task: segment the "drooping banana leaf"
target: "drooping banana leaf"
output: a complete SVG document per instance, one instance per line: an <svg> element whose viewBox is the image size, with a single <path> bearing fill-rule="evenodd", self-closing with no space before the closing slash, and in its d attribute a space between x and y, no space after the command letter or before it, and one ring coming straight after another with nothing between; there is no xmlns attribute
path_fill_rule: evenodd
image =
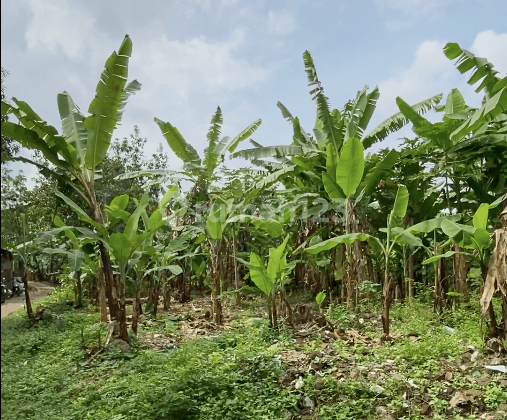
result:
<svg viewBox="0 0 507 420"><path fill-rule="evenodd" d="M63 200L66 204L70 206L78 216L80 220L85 222L96 228L98 232L102 234L104 238L108 238L108 234L107 231L103 225L99 223L92 219L81 207L68 197L59 191L55 191L55 195Z"/></svg>
<svg viewBox="0 0 507 420"><path fill-rule="evenodd" d="M456 43L447 43L444 48L444 53L448 59L452 60L457 59L455 64L459 72L463 74L473 69L475 69L472 75L468 81L468 84L473 85L480 81L482 78L482 82L476 90L477 93L484 89L491 95L496 93L494 89L495 86L500 79L498 76L498 71L494 69L493 64L489 62L484 58L477 57L472 53L463 49Z"/></svg>
<svg viewBox="0 0 507 420"><path fill-rule="evenodd" d="M188 143L185 140L176 127L172 126L169 122L165 122L156 118L154 120L160 128L163 136L166 140L169 146L176 156L180 158L185 163L193 163L200 166L201 161L200 157L194 148Z"/></svg>
<svg viewBox="0 0 507 420"><path fill-rule="evenodd" d="M305 251L310 254L316 254L328 250L332 249L341 244L346 244L351 245L357 240L362 241L366 241L371 238L376 239L367 234L363 233L351 233L332 238L308 247Z"/></svg>
<svg viewBox="0 0 507 420"><path fill-rule="evenodd" d="M410 121L400 112L399 112L386 119L361 139L365 150L375 143L384 140L389 134L399 130ZM439 103L442 98L443 94L438 94L416 104L410 107L416 112L421 115L435 107Z"/></svg>
<svg viewBox="0 0 507 420"><path fill-rule="evenodd" d="M249 138L258 128L261 124L261 119L258 119L251 124L243 130L228 143L227 148L230 153L233 153L241 142Z"/></svg>

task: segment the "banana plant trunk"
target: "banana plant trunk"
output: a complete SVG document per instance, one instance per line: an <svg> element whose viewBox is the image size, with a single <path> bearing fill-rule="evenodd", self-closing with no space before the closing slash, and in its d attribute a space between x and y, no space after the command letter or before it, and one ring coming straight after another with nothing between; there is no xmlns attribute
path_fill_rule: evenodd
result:
<svg viewBox="0 0 507 420"><path fill-rule="evenodd" d="M448 306L448 299L447 295L449 288L446 272L445 259L441 259L435 262L435 276L434 307L435 311L440 312Z"/></svg>
<svg viewBox="0 0 507 420"><path fill-rule="evenodd" d="M169 284L166 284L163 288L163 309L164 311L168 311L170 308L171 293L171 289Z"/></svg>
<svg viewBox="0 0 507 420"><path fill-rule="evenodd" d="M132 327L133 332L137 335L138 325L140 317L142 313L142 307L140 299L140 295L139 288L137 288L135 296L135 299L133 303Z"/></svg>
<svg viewBox="0 0 507 420"><path fill-rule="evenodd" d="M388 265L386 261L386 265L384 273L384 277L382 299L382 318L383 332L386 337L388 337L390 332L390 317L391 295L391 281L388 269Z"/></svg>
<svg viewBox="0 0 507 420"><path fill-rule="evenodd" d="M490 317L490 336L493 337L499 337L500 335L500 330L497 322L492 300L491 300L488 307L488 313ZM481 262L481 273L482 279L484 284L486 280L488 272L488 266Z"/></svg>
<svg viewBox="0 0 507 420"><path fill-rule="evenodd" d="M82 304L82 293L81 274L81 270L78 270L76 274L76 278L77 300L77 305L80 307Z"/></svg>
<svg viewBox="0 0 507 420"><path fill-rule="evenodd" d="M453 255L453 270L457 293L458 291L461 295L458 302L462 300L465 302L469 302L469 294L468 285L466 282L467 272L467 268L466 257L462 254L458 253ZM458 244L454 243L453 246L453 250L457 252L461 252L463 251Z"/></svg>
<svg viewBox="0 0 507 420"><path fill-rule="evenodd" d="M107 303L106 292L105 277L103 267L100 267L97 274L98 286L98 301L100 309L101 315L101 322L108 322Z"/></svg>
<svg viewBox="0 0 507 420"><path fill-rule="evenodd" d="M221 280L220 276L221 272L219 264L219 257L220 241L212 241L210 249L211 249L211 264L212 280L214 284L214 291L212 292L212 296L213 312L215 316L215 323L220 325L222 322L222 308L220 296L221 292Z"/></svg>
<svg viewBox="0 0 507 420"><path fill-rule="evenodd" d="M274 329L278 329L278 317L276 301L276 291L273 290L272 295L272 325Z"/></svg>
<svg viewBox="0 0 507 420"><path fill-rule="evenodd" d="M28 285L28 281L27 274L28 276L28 271L26 267L23 267L23 276L22 278L24 286L25 294L25 298L27 314L28 318L33 321L34 320L32 307L31 302L29 295Z"/></svg>
<svg viewBox="0 0 507 420"><path fill-rule="evenodd" d="M411 246L409 247L408 248L408 260L407 264L408 264L407 270L408 274L408 295L409 299L415 298L414 297L414 281L415 277L414 256L413 247Z"/></svg>
<svg viewBox="0 0 507 420"><path fill-rule="evenodd" d="M159 299L160 290L160 286L158 282L153 278L150 278L149 295L149 300L153 305L153 317L155 318L157 315Z"/></svg>
<svg viewBox="0 0 507 420"><path fill-rule="evenodd" d="M115 333L122 341L129 342L127 327L125 305L125 300L123 288L121 287L119 279L115 279L109 253L102 242L99 243L99 248L103 265L106 293L111 320L116 321Z"/></svg>

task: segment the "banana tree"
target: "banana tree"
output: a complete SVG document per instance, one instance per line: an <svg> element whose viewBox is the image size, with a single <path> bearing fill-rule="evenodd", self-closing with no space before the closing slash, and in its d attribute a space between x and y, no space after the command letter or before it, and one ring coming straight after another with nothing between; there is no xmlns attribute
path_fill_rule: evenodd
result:
<svg viewBox="0 0 507 420"><path fill-rule="evenodd" d="M166 193L153 213L148 217L146 213L146 208L149 203L149 198L147 192L143 195L140 201L136 203L137 207L132 214L125 210L128 204L129 199L128 195L117 196L113 199L107 211L111 217L117 218L126 222L123 232L116 232L110 235L106 240L110 247L120 272L120 281L119 288L123 289L125 286L129 261L133 258L134 254L139 247L141 250L140 266L137 271L142 276L137 278L138 282L143 279L142 271L146 263L145 259L153 255L156 251L151 244L151 238L167 221L165 218L165 209L167 204L177 192L177 187L171 187ZM135 309L133 317L133 330L137 334L137 324L140 313L139 284L136 284L136 300ZM142 217L145 227L144 231L140 231L139 226L139 221ZM122 305L125 306L124 297L122 297Z"/></svg>
<svg viewBox="0 0 507 420"><path fill-rule="evenodd" d="M259 255L254 252L250 252L250 261L248 262L239 258L237 259L249 269L250 277L253 282L260 290L266 298L270 325L275 328L278 328L278 324L276 304L276 293L281 289L285 283L289 281L286 275L287 262L286 259L287 253L285 250L289 239L289 235L287 235L281 245L276 248L271 248L269 252L269 258L267 266Z"/></svg>
<svg viewBox="0 0 507 420"><path fill-rule="evenodd" d="M151 256L151 262L153 263L153 267L149 269L145 272L146 276L150 276L151 286L153 290L150 294L150 301L153 305L153 316L156 317L157 313L160 287L169 285L165 283L170 282L173 277L179 275L183 272L182 268L178 265L172 263L177 254L171 247L172 241L171 241L168 246L160 245L155 247L159 251ZM165 310L167 307L169 302L165 302ZM167 274L168 272L172 274L169 277ZM182 238L181 234L178 238Z"/></svg>
<svg viewBox="0 0 507 420"><path fill-rule="evenodd" d="M227 152L232 153L237 147L239 143L249 138L257 129L261 123L261 119L257 120L241 131L238 135L231 139L227 136L220 139L223 118L221 109L218 106L216 111L212 117L207 135L208 144L204 151L204 156L202 159L193 146L186 141L177 128L172 125L157 118L155 120L168 144L171 149L183 162L183 174L187 176L194 182L194 186L189 195L188 200L191 205L201 202L209 203L209 187L215 179L217 167L223 162Z"/></svg>
<svg viewBox="0 0 507 420"><path fill-rule="evenodd" d="M480 267L483 282L485 283L488 275L488 262L490 254L489 249L491 241L490 234L487 230L488 226L489 210L498 206L504 199L504 195L491 204L482 203L478 209L474 214L472 220L472 225L461 224L451 220L446 219L442 221L440 227L443 233L448 237L450 242L458 244L461 249L470 251L460 251L461 254L466 255L473 258ZM494 311L491 301L487 309L490 317L490 330L492 336L499 336L499 329ZM450 251L441 253L423 261L423 264L428 264L455 255L458 251Z"/></svg>
<svg viewBox="0 0 507 420"><path fill-rule="evenodd" d="M392 252L395 246L401 244L406 244L414 246L423 246L423 242L408 229L403 229L399 225L406 212L409 198L408 191L405 185L399 185L393 208L387 219L387 227L380 230L386 233L387 238L383 240L374 236L364 233L351 233L335 237L308 247L305 251L310 254L316 254L336 247L341 244L353 244L356 240L369 242L370 247L383 256L384 262L384 275L382 291L382 302L383 312L382 316L383 332L385 338L389 336L389 321L391 301L391 288L392 284L391 277L389 270L389 264Z"/></svg>
<svg viewBox="0 0 507 420"><path fill-rule="evenodd" d="M221 292L221 275L219 263L220 249L222 242L225 225L225 219L227 216L228 210L226 206L223 204L213 207L211 209L206 221L206 229L210 250L211 274L213 285L212 294L213 312L215 316L215 321L218 325L222 323L222 308L220 296Z"/></svg>
<svg viewBox="0 0 507 420"><path fill-rule="evenodd" d="M141 85L135 80L127 84L128 66L132 50L132 41L127 34L118 51L113 52L106 62L93 99L88 109L90 115L86 117L79 110L68 93L64 92L58 95L58 106L62 123L63 135L59 135L57 130L45 122L27 103L13 98L15 106L2 101L1 107L2 115L14 115L20 121L19 125L3 120L1 126L2 134L20 142L22 146L40 151L55 168L51 169L29 159L20 156L9 159L35 164L45 176L55 178L69 187L87 204L95 228L100 232L104 229L104 217L102 205L97 199L94 189L97 168L106 156L115 127L120 121L129 96L139 90ZM118 327L117 333L121 339L128 341L128 336L123 309L120 303L121 291L116 289L109 253L103 242L98 242L103 264L106 281L107 296L111 317L117 321Z"/></svg>

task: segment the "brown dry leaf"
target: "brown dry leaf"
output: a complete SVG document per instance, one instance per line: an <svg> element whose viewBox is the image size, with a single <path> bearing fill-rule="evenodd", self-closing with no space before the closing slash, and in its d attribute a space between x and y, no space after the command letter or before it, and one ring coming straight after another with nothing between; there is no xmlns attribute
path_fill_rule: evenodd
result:
<svg viewBox="0 0 507 420"><path fill-rule="evenodd" d="M490 379L484 378L478 378L477 380L476 378L476 383L480 386L484 386L488 385L491 381Z"/></svg>
<svg viewBox="0 0 507 420"><path fill-rule="evenodd" d="M431 412L431 405L427 403L423 403L420 414L423 415L429 415Z"/></svg>
<svg viewBox="0 0 507 420"><path fill-rule="evenodd" d="M454 408L458 406L473 400L473 398L478 396L481 395L482 391L478 390L462 390L460 391L459 391L451 398L450 403L450 407Z"/></svg>
<svg viewBox="0 0 507 420"><path fill-rule="evenodd" d="M481 303L482 317L486 316L492 297L496 291L500 291L505 296L507 296L507 228L503 228L495 230L496 242L496 246L491 255L488 267L488 273L484 285L484 290L480 302Z"/></svg>
<svg viewBox="0 0 507 420"><path fill-rule="evenodd" d="M290 364L304 361L307 357L306 353L301 351L301 352L294 350L289 350L291 351L286 351L282 352L280 356L282 361Z"/></svg>

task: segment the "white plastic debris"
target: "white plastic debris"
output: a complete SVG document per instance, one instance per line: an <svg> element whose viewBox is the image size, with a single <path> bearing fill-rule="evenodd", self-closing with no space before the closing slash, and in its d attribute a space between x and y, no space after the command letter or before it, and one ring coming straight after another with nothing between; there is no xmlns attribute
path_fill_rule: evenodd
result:
<svg viewBox="0 0 507 420"><path fill-rule="evenodd" d="M384 388L376 384L370 388L370 391L376 393L378 395L382 394L385 390Z"/></svg>
<svg viewBox="0 0 507 420"><path fill-rule="evenodd" d="M314 407L314 403L312 399L307 396L305 396L304 401L304 406L307 407L312 408Z"/></svg>
<svg viewBox="0 0 507 420"><path fill-rule="evenodd" d="M491 370L498 371L503 373L507 373L507 369L505 365L486 365L485 368Z"/></svg>
<svg viewBox="0 0 507 420"><path fill-rule="evenodd" d="M456 329L451 327L445 326L443 326L444 331L445 331L449 334L451 335L455 333L456 331Z"/></svg>

